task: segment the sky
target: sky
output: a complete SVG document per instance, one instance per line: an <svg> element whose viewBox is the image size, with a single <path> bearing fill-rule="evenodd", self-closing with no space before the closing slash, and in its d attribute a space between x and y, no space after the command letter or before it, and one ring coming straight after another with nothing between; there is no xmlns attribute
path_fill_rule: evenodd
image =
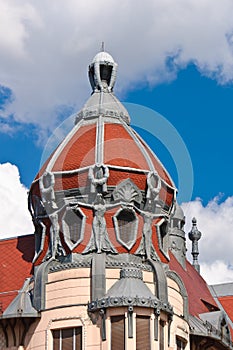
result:
<svg viewBox="0 0 233 350"><path fill-rule="evenodd" d="M171 174L179 190L178 200L185 212L186 220L186 234L190 230L192 216L196 217L202 237L199 243L201 272L209 283L233 281L233 163L232 158L233 100L233 0L177 0L149 0L145 3L138 0L126 0L119 5L119 1L111 0L87 1L43 0L36 2L24 0L0 0L0 194L0 238L12 237L17 235L33 233L33 227L27 209L27 191L41 164L41 159L47 143L56 128L71 115L80 109L92 92L87 77L87 67L96 53L100 50L101 42L105 41L105 48L114 58L118 65L118 74L115 93L129 110L133 126L146 140ZM190 256L190 243L187 238L189 260Z"/></svg>

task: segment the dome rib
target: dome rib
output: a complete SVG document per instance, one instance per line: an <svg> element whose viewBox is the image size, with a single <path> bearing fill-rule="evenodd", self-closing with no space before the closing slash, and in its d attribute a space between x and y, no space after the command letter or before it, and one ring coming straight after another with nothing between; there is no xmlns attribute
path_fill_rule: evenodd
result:
<svg viewBox="0 0 233 350"><path fill-rule="evenodd" d="M161 259L164 263L169 262L166 253L168 248L164 237L162 244L158 245L160 235L167 234L154 228L156 217L156 226L160 227L170 214L172 210L176 195L176 189L170 176L162 164L149 147L129 124L129 116L125 108L113 94L111 84L111 70L109 66L98 68L95 63L91 68L91 77L94 88L93 94L81 110L76 116L75 125L51 156L32 185L29 196L29 203L37 235L39 240L41 236L41 226L46 227L46 245L40 257L34 264L39 264L44 259L72 253L85 254L92 252L123 253L136 254L153 259ZM83 236L74 248L66 244L68 237L78 233L79 227L83 221L79 214L81 209L86 216L88 225L83 224ZM143 242L145 234L151 237L147 243ZM111 242L113 249L109 251ZM138 195L139 201L134 200ZM151 243L151 250L147 247ZM52 243L56 237L55 245Z"/></svg>

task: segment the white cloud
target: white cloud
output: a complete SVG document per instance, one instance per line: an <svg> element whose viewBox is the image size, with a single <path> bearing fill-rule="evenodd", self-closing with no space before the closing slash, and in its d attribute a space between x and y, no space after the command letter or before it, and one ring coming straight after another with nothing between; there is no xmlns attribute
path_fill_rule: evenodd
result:
<svg viewBox="0 0 233 350"><path fill-rule="evenodd" d="M231 265L227 265L223 260L217 260L217 261L210 264L205 263L201 264L201 275L204 277L208 284L216 284L221 283L232 282L233 280L233 269Z"/></svg>
<svg viewBox="0 0 233 350"><path fill-rule="evenodd" d="M219 283L225 281L225 282L233 279L233 260L232 256L233 244L233 197L228 197L225 201L221 201L221 197L217 196L205 206L203 204L200 199L190 202L181 204L186 217L186 221L185 230L187 234L190 230L192 217L196 217L198 229L202 232L202 236L199 242L199 252L200 250L199 260L201 267L201 273L209 283ZM187 236L188 256L189 260L193 261L190 254L191 250L191 243Z"/></svg>
<svg viewBox="0 0 233 350"><path fill-rule="evenodd" d="M17 167L9 163L0 164L0 210L1 214L0 227L0 239L18 236L26 234L30 234L34 232L34 228L32 222L31 217L27 209L27 190L24 186L20 181L19 171Z"/></svg>
<svg viewBox="0 0 233 350"><path fill-rule="evenodd" d="M0 84L11 88L15 100L7 105L3 115L6 119L11 112L17 121L37 123L44 128L53 128L56 123L57 111L63 106L73 106L79 108L90 91L86 76L86 67L100 46L101 41L105 41L107 48L119 64L119 86L124 89L133 87L136 81L153 83L174 78L176 69L184 66L190 61L194 62L204 74L215 75L220 82L227 82L233 79L233 59L232 42L233 24L232 20L233 4L232 0L212 1L179 0L175 2L171 0L148 0L146 3L138 0L126 0L120 3L116 0L85 1L41 0L37 2L12 0L8 1L0 0ZM166 59L169 55L173 57L174 72L166 68Z"/></svg>

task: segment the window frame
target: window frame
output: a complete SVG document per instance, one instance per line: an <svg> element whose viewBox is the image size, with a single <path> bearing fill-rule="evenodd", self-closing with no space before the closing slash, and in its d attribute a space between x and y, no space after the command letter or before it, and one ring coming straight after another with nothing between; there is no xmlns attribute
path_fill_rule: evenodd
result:
<svg viewBox="0 0 233 350"><path fill-rule="evenodd" d="M179 336L176 336L176 349L179 350L185 350L187 343L188 342ZM181 347L178 347L177 341L178 343L178 341L181 342Z"/></svg>
<svg viewBox="0 0 233 350"><path fill-rule="evenodd" d="M54 336L55 332L59 332L59 337L56 339L60 339L58 341L58 350L63 350L63 339L62 332L68 330L72 330L72 350L82 350L83 348L83 327L81 326L72 326L70 327L63 327L59 328L51 329L52 337L52 350L54 350ZM77 342L77 335L80 335L80 342L78 345ZM80 331L76 333L76 330L78 330ZM77 347L78 346L80 347Z"/></svg>

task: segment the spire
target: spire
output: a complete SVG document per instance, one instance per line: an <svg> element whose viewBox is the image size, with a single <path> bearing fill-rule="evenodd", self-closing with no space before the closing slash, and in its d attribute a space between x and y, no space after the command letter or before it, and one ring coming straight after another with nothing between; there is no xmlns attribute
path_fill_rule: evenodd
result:
<svg viewBox="0 0 233 350"><path fill-rule="evenodd" d="M198 246L198 241L201 237L202 234L201 233L197 228L197 221L195 217L192 220L192 228L188 235L189 235L189 238L192 242L192 251L191 253L193 257L193 265L196 270L200 273L200 266L198 262L198 257L199 253Z"/></svg>
<svg viewBox="0 0 233 350"><path fill-rule="evenodd" d="M111 55L104 51L104 42L102 42L101 51L94 58L89 66L89 77L90 83L94 92L102 91L107 92L112 92L115 83L116 77L117 68L117 64L114 60Z"/></svg>
<svg viewBox="0 0 233 350"><path fill-rule="evenodd" d="M175 206L175 210L174 213L171 218L170 224L169 237L169 248L173 254L182 266L184 269L186 265L186 241L184 229L185 219L184 213L182 209L178 204L176 201L174 208Z"/></svg>

